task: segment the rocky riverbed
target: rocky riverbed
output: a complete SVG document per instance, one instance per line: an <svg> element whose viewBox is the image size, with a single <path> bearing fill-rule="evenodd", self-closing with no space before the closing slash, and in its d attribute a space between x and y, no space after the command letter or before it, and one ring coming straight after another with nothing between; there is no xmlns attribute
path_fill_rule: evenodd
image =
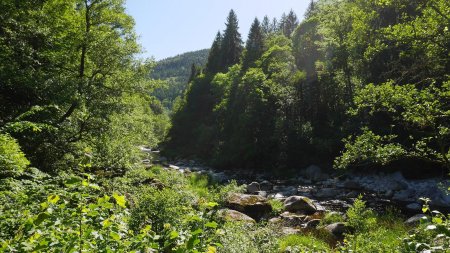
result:
<svg viewBox="0 0 450 253"><path fill-rule="evenodd" d="M420 198L428 198L432 207L445 213L450 212L450 195L448 190L450 186L450 180L434 178L411 180L407 179L399 172L388 174L389 173L367 174L345 173L341 171L328 172L315 165L302 169L289 178L277 178L272 175L261 173L257 173L248 170L242 171L235 170L223 171L213 169L191 160L168 161L164 158L158 158L158 162L164 165L168 169L176 170L182 173L196 173L208 175L216 182L225 183L236 180L239 185L246 184L247 194L260 196L267 199L276 199L283 201L292 196L301 196L309 198L318 206L330 211L344 212L354 201L359 195L363 195L364 199L369 207L381 212L388 207L395 207L407 215L420 214L423 202ZM142 150L147 153L151 150Z"/></svg>

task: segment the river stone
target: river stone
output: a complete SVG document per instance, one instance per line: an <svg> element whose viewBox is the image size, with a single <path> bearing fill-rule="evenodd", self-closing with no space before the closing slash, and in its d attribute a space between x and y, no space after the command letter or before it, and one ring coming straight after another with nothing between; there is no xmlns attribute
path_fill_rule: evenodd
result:
<svg viewBox="0 0 450 253"><path fill-rule="evenodd" d="M258 195L263 197L266 198L268 197L268 193L265 191L258 191L254 193L254 195Z"/></svg>
<svg viewBox="0 0 450 253"><path fill-rule="evenodd" d="M293 227L297 227L302 225L303 224L306 217L305 215L301 215L293 213L285 212L281 214L280 217L282 220L284 226Z"/></svg>
<svg viewBox="0 0 450 253"><path fill-rule="evenodd" d="M319 189L317 193L314 195L318 198L331 198L335 197L341 193L338 189L332 188L321 188L323 189Z"/></svg>
<svg viewBox="0 0 450 253"><path fill-rule="evenodd" d="M353 181L346 181L345 183L344 181L343 187L351 190L359 190L363 189L363 188L359 182Z"/></svg>
<svg viewBox="0 0 450 253"><path fill-rule="evenodd" d="M402 190L395 193L392 198L393 198L393 200L408 202L410 201L414 201L414 199L415 191L412 189L408 189L406 190Z"/></svg>
<svg viewBox="0 0 450 253"><path fill-rule="evenodd" d="M309 221L305 224L305 228L313 229L317 227L320 223L322 221L319 219L313 219Z"/></svg>
<svg viewBox="0 0 450 253"><path fill-rule="evenodd" d="M247 186L247 193L252 194L256 193L256 192L260 191L260 184L256 182L253 182L248 185Z"/></svg>
<svg viewBox="0 0 450 253"><path fill-rule="evenodd" d="M290 227L283 227L281 230L284 235L286 235L299 234L301 231L302 230Z"/></svg>
<svg viewBox="0 0 450 253"><path fill-rule="evenodd" d="M406 225L415 226L419 224L422 219L427 219L427 216L424 214L418 214L416 215L415 215L406 220L405 223Z"/></svg>
<svg viewBox="0 0 450 253"><path fill-rule="evenodd" d="M327 226L324 229L330 233L331 234L338 238L341 238L346 231L347 233L348 228L347 227L344 223L340 222L336 223L334 223Z"/></svg>
<svg viewBox="0 0 450 253"><path fill-rule="evenodd" d="M226 203L229 208L243 213L257 220L258 220L267 215L272 211L272 206L268 203L267 198L258 195L254 195L242 194L234 193L229 196Z"/></svg>
<svg viewBox="0 0 450 253"><path fill-rule="evenodd" d="M266 180L260 183L260 190L263 191L269 191L273 190L273 184Z"/></svg>
<svg viewBox="0 0 450 253"><path fill-rule="evenodd" d="M317 209L313 202L309 198L301 196L292 196L287 198L284 202L284 209L289 212L297 212L305 214L311 214L316 213Z"/></svg>
<svg viewBox="0 0 450 253"><path fill-rule="evenodd" d="M234 221L248 223L256 223L256 221L252 218L245 214L237 211L235 210L226 209L222 209L218 211L219 216L226 220L227 221Z"/></svg>

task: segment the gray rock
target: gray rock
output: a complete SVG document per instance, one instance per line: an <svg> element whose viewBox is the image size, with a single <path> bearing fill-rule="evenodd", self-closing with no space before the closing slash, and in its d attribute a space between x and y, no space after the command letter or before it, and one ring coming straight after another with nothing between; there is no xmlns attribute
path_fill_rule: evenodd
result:
<svg viewBox="0 0 450 253"><path fill-rule="evenodd" d="M313 228L315 228L320 224L321 220L319 219L313 219L309 221L308 221L305 226L305 228L315 229Z"/></svg>
<svg viewBox="0 0 450 253"><path fill-rule="evenodd" d="M226 203L229 208L243 213L257 220L261 219L263 217L271 213L273 207L267 202L267 198L261 196L255 195L241 194L235 193L230 195L227 199Z"/></svg>
<svg viewBox="0 0 450 253"><path fill-rule="evenodd" d="M256 182L253 182L248 185L247 186L247 193L253 194L259 191L260 191L260 184Z"/></svg>
<svg viewBox="0 0 450 253"><path fill-rule="evenodd" d="M287 212L285 212L281 214L280 217L282 221L284 226L293 227L297 227L302 225L306 217L305 215L301 215L293 213Z"/></svg>
<svg viewBox="0 0 450 253"><path fill-rule="evenodd" d="M278 224L282 222L282 219L279 217L275 217L270 219L269 220L268 222L272 224Z"/></svg>
<svg viewBox="0 0 450 253"><path fill-rule="evenodd" d="M345 183L344 181L343 187L351 190L359 190L363 189L363 188L360 183L359 183L355 181L346 181Z"/></svg>
<svg viewBox="0 0 450 253"><path fill-rule="evenodd" d="M169 165L169 168L176 170L179 170L181 168L179 166L175 165Z"/></svg>
<svg viewBox="0 0 450 253"><path fill-rule="evenodd" d="M265 198L267 198L268 194L266 191L257 191L256 194Z"/></svg>
<svg viewBox="0 0 450 253"><path fill-rule="evenodd" d="M355 191L352 191L346 194L347 199L348 198L357 198L359 195L359 193Z"/></svg>
<svg viewBox="0 0 450 253"><path fill-rule="evenodd" d="M235 210L226 209L222 209L218 211L219 216L226 220L227 221L235 221L247 223L256 223L256 221L252 218L245 214L237 211Z"/></svg>
<svg viewBox="0 0 450 253"><path fill-rule="evenodd" d="M395 193L392 198L394 200L407 202L414 201L414 199L415 191L412 189L408 189L406 190L402 190Z"/></svg>
<svg viewBox="0 0 450 253"><path fill-rule="evenodd" d="M268 198L271 199L283 200L287 197L285 196L281 193L275 193L274 194L270 194L269 193Z"/></svg>
<svg viewBox="0 0 450 253"><path fill-rule="evenodd" d="M319 189L315 196L319 198L331 198L335 197L341 193L338 189L332 188L321 188L323 189Z"/></svg>
<svg viewBox="0 0 450 253"><path fill-rule="evenodd" d="M285 235L297 234L301 232L301 230L299 229L297 229L289 227L283 227L282 229L282 233Z"/></svg>
<svg viewBox="0 0 450 253"><path fill-rule="evenodd" d="M427 216L424 214L418 214L416 215L415 215L406 220L405 223L407 225L415 226L419 224L422 219L427 219Z"/></svg>
<svg viewBox="0 0 450 253"><path fill-rule="evenodd" d="M309 198L301 196L292 196L287 198L284 202L284 209L289 212L297 212L305 214L311 214L316 213L317 209L313 202Z"/></svg>
<svg viewBox="0 0 450 253"><path fill-rule="evenodd" d="M340 222L336 223L334 223L327 226L324 229L336 237L341 238L345 232L346 233L348 230L348 229L344 223Z"/></svg>
<svg viewBox="0 0 450 253"><path fill-rule="evenodd" d="M273 184L266 180L260 183L260 190L263 191L269 191L273 190Z"/></svg>
<svg viewBox="0 0 450 253"><path fill-rule="evenodd" d="M407 189L408 188L408 184L405 182L404 181L392 180L393 181L389 181L386 185L386 189L394 191L398 191Z"/></svg>

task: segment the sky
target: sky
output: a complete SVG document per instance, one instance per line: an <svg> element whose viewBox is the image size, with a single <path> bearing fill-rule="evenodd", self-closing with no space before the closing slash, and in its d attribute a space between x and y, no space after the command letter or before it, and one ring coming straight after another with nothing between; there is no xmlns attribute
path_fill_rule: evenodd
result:
<svg viewBox="0 0 450 253"><path fill-rule="evenodd" d="M136 24L136 31L139 36L139 41L145 51L142 57L153 57L158 60L177 55L182 53L206 48L210 48L217 32L225 29L226 18L231 8L234 9L239 19L240 32L245 42L252 22L256 16L261 20L267 14L271 19L274 17L280 18L283 12L289 12L292 8L301 20L310 0L127 0L126 5L127 13L134 17Z"/></svg>

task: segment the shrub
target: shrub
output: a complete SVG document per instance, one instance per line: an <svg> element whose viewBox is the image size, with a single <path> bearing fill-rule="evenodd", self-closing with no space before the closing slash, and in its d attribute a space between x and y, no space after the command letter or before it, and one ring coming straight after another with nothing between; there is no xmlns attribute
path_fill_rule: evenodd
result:
<svg viewBox="0 0 450 253"><path fill-rule="evenodd" d="M136 207L131 210L130 228L135 231L138 231L147 225L151 225L153 230L160 234L164 229L164 225L169 224L173 226L179 226L182 222L184 215L192 211L192 203L186 194L172 189L166 188L160 191L151 187L142 188L140 195L136 201Z"/></svg>
<svg viewBox="0 0 450 253"><path fill-rule="evenodd" d="M404 240L403 247L404 251L431 252L448 252L448 249L450 249L450 213L447 217L443 214L437 211L431 211L428 204L429 200L424 198L425 204L423 208L424 213L428 213L427 219L421 220L421 223L418 228L412 230L410 234Z"/></svg>
<svg viewBox="0 0 450 253"><path fill-rule="evenodd" d="M406 230L395 230L383 228L375 228L371 230L363 233L359 233L354 235L346 235L345 239L342 246L340 248L340 252L364 252L379 253L392 252L390 253L400 252L400 247L402 244L401 238L406 234Z"/></svg>
<svg viewBox="0 0 450 253"><path fill-rule="evenodd" d="M8 177L21 175L30 163L25 156L21 150L19 145L15 139L6 134L0 134L0 177Z"/></svg>
<svg viewBox="0 0 450 253"><path fill-rule="evenodd" d="M361 195L355 201L353 205L348 209L346 213L348 220L348 225L352 228L358 233L367 231L375 226L377 221L375 213L371 210L366 208L365 200L364 202Z"/></svg>
<svg viewBox="0 0 450 253"><path fill-rule="evenodd" d="M331 252L330 247L325 242L321 241L310 235L289 235L280 239L279 244L279 252L288 252L292 253L303 252Z"/></svg>
<svg viewBox="0 0 450 253"><path fill-rule="evenodd" d="M331 224L339 222L344 222L344 218L342 214L335 212L327 212L323 218L321 219L320 226L328 225Z"/></svg>
<svg viewBox="0 0 450 253"><path fill-rule="evenodd" d="M279 229L268 226L266 227L261 227L257 225L248 224L244 224L237 222L229 222L224 225L222 232L219 238L219 240L222 246L217 252L230 253L271 253L276 252L278 247L276 238L280 235L276 232Z"/></svg>
<svg viewBox="0 0 450 253"><path fill-rule="evenodd" d="M272 206L272 215L276 216L282 213L282 212L284 208L283 202L279 200L275 199L271 199L268 201L271 206Z"/></svg>

